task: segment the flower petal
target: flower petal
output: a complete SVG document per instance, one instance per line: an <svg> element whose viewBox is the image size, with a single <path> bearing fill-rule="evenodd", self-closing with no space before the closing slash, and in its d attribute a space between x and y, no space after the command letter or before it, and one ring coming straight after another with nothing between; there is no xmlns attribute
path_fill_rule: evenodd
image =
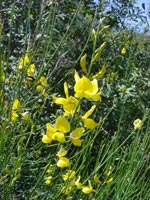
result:
<svg viewBox="0 0 150 200"><path fill-rule="evenodd" d="M61 132L64 133L66 133L70 131L70 122L69 124L68 120L61 116L59 116L56 120L56 129Z"/></svg>
<svg viewBox="0 0 150 200"><path fill-rule="evenodd" d="M60 157L57 163L57 166L61 168L65 168L70 166L70 162L68 158L64 157Z"/></svg>
<svg viewBox="0 0 150 200"><path fill-rule="evenodd" d="M90 110L86 112L84 116L82 116L82 119L88 118L93 112L95 110L96 106L97 105L93 105Z"/></svg>
<svg viewBox="0 0 150 200"><path fill-rule="evenodd" d="M96 123L93 119L89 118L83 119L81 117L82 122L83 120L84 125L86 128L93 129L99 125L99 123Z"/></svg>

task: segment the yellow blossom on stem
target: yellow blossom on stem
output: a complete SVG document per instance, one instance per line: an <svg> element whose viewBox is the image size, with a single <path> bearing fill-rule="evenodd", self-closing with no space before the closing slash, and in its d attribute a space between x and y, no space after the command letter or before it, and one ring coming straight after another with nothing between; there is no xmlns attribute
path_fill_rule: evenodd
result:
<svg viewBox="0 0 150 200"><path fill-rule="evenodd" d="M37 85L36 90L38 91L36 92L40 92L39 93L43 91L43 89L44 89L42 85Z"/></svg>
<svg viewBox="0 0 150 200"><path fill-rule="evenodd" d="M81 176L80 175L76 181L75 180L75 184L77 188L78 189L82 189L83 186L82 183L80 183Z"/></svg>
<svg viewBox="0 0 150 200"><path fill-rule="evenodd" d="M61 145L61 147L57 154L58 157L64 157L67 153L67 152Z"/></svg>
<svg viewBox="0 0 150 200"><path fill-rule="evenodd" d="M105 64L101 67L103 68L99 70L92 78L93 79L97 79L103 77L104 73L105 75L106 69L106 65Z"/></svg>
<svg viewBox="0 0 150 200"><path fill-rule="evenodd" d="M51 143L53 141L57 141L61 143L65 142L65 133L69 132L70 130L70 124L67 119L66 120L63 116L59 116L56 120L55 126L54 126L49 123L46 124L47 128L46 135L43 135L42 140L43 143Z"/></svg>
<svg viewBox="0 0 150 200"><path fill-rule="evenodd" d="M45 179L45 183L46 185L50 185L52 181L52 176L47 177Z"/></svg>
<svg viewBox="0 0 150 200"><path fill-rule="evenodd" d="M69 94L67 82L65 82L64 85L64 90L66 97L67 98L58 98L55 96L54 95L52 96L53 100L56 104L60 104L63 105L63 108L65 112L64 115L66 116L70 116L70 115L72 116L76 110L79 103L77 99L75 97L71 96L69 96ZM78 110L80 109L78 106Z"/></svg>
<svg viewBox="0 0 150 200"><path fill-rule="evenodd" d="M135 131L136 130L141 130L142 126L142 121L140 119L136 119L133 123Z"/></svg>
<svg viewBox="0 0 150 200"><path fill-rule="evenodd" d="M20 107L20 101L17 99L16 98L12 106L12 110L18 110Z"/></svg>
<svg viewBox="0 0 150 200"><path fill-rule="evenodd" d="M84 116L80 116L81 121L83 122L85 127L91 129L93 129L99 125L99 123L96 123L93 119L89 118L88 117L92 114L96 107L96 105L93 105L90 110L86 112Z"/></svg>
<svg viewBox="0 0 150 200"><path fill-rule="evenodd" d="M78 128L77 128L71 133L70 134L70 139L75 146L81 146L81 144L82 140L80 139L84 132L84 128L82 127Z"/></svg>
<svg viewBox="0 0 150 200"><path fill-rule="evenodd" d="M18 68L21 69L25 66L29 64L30 62L30 60L28 54L25 54L24 58L22 58L20 59Z"/></svg>
<svg viewBox="0 0 150 200"><path fill-rule="evenodd" d="M28 121L30 118L28 114L29 114L27 110L26 112L24 112L20 115L22 115L22 119L26 121Z"/></svg>
<svg viewBox="0 0 150 200"><path fill-rule="evenodd" d="M80 65L83 72L87 74L86 61L86 59L87 55L85 53L85 55L81 57L80 61Z"/></svg>
<svg viewBox="0 0 150 200"><path fill-rule="evenodd" d="M107 183L111 183L113 181L113 177L109 178L106 182Z"/></svg>
<svg viewBox="0 0 150 200"><path fill-rule="evenodd" d="M65 181L74 179L76 172L72 170L69 170L65 173L67 174L62 175L63 180Z"/></svg>
<svg viewBox="0 0 150 200"><path fill-rule="evenodd" d="M57 162L57 166L61 168L65 168L70 166L70 162L68 158L64 157L67 153L67 151L62 147L61 147L58 153L57 154L58 158L59 156L59 160Z"/></svg>
<svg viewBox="0 0 150 200"><path fill-rule="evenodd" d="M94 177L94 181L99 184L103 184L102 183L96 174Z"/></svg>
<svg viewBox="0 0 150 200"><path fill-rule="evenodd" d="M30 65L29 66L27 71L27 75L31 77L34 77L35 70L35 66L36 65L32 64Z"/></svg>
<svg viewBox="0 0 150 200"><path fill-rule="evenodd" d="M98 49L96 49L95 53L96 53L92 61L93 62L99 59L103 50L106 45L106 42L103 42Z"/></svg>
<svg viewBox="0 0 150 200"><path fill-rule="evenodd" d="M86 194L89 194L93 192L93 190L90 180L88 180L89 185L87 186L82 186L82 192Z"/></svg>
<svg viewBox="0 0 150 200"><path fill-rule="evenodd" d="M121 53L122 54L126 54L126 48L122 48Z"/></svg>
<svg viewBox="0 0 150 200"><path fill-rule="evenodd" d="M18 116L18 114L14 111L12 111L11 116L11 120L13 121L17 120Z"/></svg>
<svg viewBox="0 0 150 200"><path fill-rule="evenodd" d="M59 157L59 159L57 163L57 166L61 168L65 168L70 166L70 162L68 158L64 157Z"/></svg>
<svg viewBox="0 0 150 200"><path fill-rule="evenodd" d="M77 72L75 70L75 76L74 74L75 80L76 82L74 86L75 96L77 98L83 98L83 97L91 99L95 101L97 101L101 100L100 92L97 90L99 90L98 85L98 83L96 79L93 79L91 82L90 79L85 76L84 75L81 79L79 76Z"/></svg>
<svg viewBox="0 0 150 200"><path fill-rule="evenodd" d="M39 80L38 79L38 83L45 87L49 87L48 86L47 80L45 76L41 76Z"/></svg>

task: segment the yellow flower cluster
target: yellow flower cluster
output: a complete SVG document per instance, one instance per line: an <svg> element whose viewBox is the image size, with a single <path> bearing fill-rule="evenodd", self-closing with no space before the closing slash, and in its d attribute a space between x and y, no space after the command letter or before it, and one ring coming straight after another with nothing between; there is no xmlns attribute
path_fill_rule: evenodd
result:
<svg viewBox="0 0 150 200"><path fill-rule="evenodd" d="M63 145L60 149L57 154L56 166L63 169L69 167L69 170L62 177L66 184L63 186L62 191L65 195L69 194L72 190L72 188L76 188L80 190L85 194L91 194L94 190L91 183L91 180L88 180L87 186L80 182L81 176L76 177L76 172L71 169L72 164L73 160L69 159L67 154L67 150L65 150L64 146L70 147L70 143L77 147L81 147L83 143L85 132L89 129L94 129L99 126L99 122L97 122L91 117L96 109L96 102L101 101L101 92L98 85L98 79L104 75L106 71L106 66L107 65L103 64L101 69L95 74L91 74L92 64L99 59L104 48L106 44L104 41L93 53L91 60L91 63L89 67L87 67L87 54L83 55L80 60L80 64L83 74L78 73L75 69L74 74L74 85L70 85L65 81L63 87L65 97L61 97L56 95L52 95L52 99L54 103L60 105L63 110L63 114L57 117L54 123L46 123L46 132L42 134L42 142L46 144L56 143ZM39 80L39 84L36 89L40 93L43 89L43 87L47 87L47 83L43 76ZM85 113L82 109L82 104L88 101L89 99L91 106ZM51 176L49 176L44 180L47 185L51 184ZM94 31L92 32L93 42L96 38ZM73 91L69 92L69 88L73 88ZM96 181L100 182L97 176Z"/></svg>
<svg viewBox="0 0 150 200"><path fill-rule="evenodd" d="M21 106L20 103L21 102L17 99L15 99L12 106L11 119L12 121L16 121L18 117L19 117L18 112ZM28 111L24 111L26 112L22 112L20 113L23 120L26 121L30 120L29 114Z"/></svg>
<svg viewBox="0 0 150 200"><path fill-rule="evenodd" d="M135 131L136 130L141 130L142 126L142 121L140 119L136 119L133 123Z"/></svg>
<svg viewBox="0 0 150 200"><path fill-rule="evenodd" d="M85 194L89 194L93 192L94 191L90 180L88 180L88 185L84 185L80 182L81 176L78 176L77 180L75 176L76 174L77 173L73 170L69 170L65 173L67 174L62 175L63 180L68 183L66 185L62 187L62 193L66 195L68 195L73 189L75 187L79 190L80 190Z"/></svg>
<svg viewBox="0 0 150 200"><path fill-rule="evenodd" d="M69 90L68 83L64 81L64 91L65 97L58 97L52 94L52 98L55 103L62 106L64 112L63 115L57 117L54 124L48 123L46 125L46 133L43 134L42 139L42 143L49 144L53 142L57 142L63 144L69 141L75 146L81 146L83 139L81 139L87 129L93 129L100 125L96 121L90 117L96 109L96 104L92 105L90 109L83 115L80 115L80 111L82 102L84 102L84 99L89 99L96 102L101 100L101 93L98 86L98 78L101 78L104 74L106 70L105 63L102 67L97 73L90 78L90 68L88 71L87 66L86 60L87 56L86 54L80 58L80 65L83 72L83 75L80 77L76 69L74 73L74 78L75 82L73 87L74 91L74 95L69 95ZM68 158L65 157L67 153L62 147L57 155L59 159L57 162L57 166L61 168L69 167L71 164ZM38 81L39 85L37 87L37 91L40 92L43 90L43 87L47 87L47 83L45 77L42 76ZM92 62L95 62L100 56L102 51L105 46L105 43L102 43L99 48L95 50L95 54L92 59ZM86 186L83 190L84 193L88 193ZM76 123L77 121L76 125L73 125L75 119ZM91 188L91 186L88 187Z"/></svg>

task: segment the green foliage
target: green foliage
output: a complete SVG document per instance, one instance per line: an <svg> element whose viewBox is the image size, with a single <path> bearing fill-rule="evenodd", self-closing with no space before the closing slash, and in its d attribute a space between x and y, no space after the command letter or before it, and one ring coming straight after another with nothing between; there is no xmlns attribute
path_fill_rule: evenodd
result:
<svg viewBox="0 0 150 200"><path fill-rule="evenodd" d="M134 8L133 1L116 1L108 11L109 1L101 4L97 8L93 1L41 1L29 1L5 1L1 3L0 46L0 177L0 193L1 199L49 199L56 199L115 200L119 199L146 200L150 198L149 182L150 114L150 85L149 78L150 74L149 65L149 36L142 35L123 27L119 25L127 14L137 19L140 14L131 12ZM71 174L68 178L67 172ZM61 159L65 159L64 164Z"/></svg>

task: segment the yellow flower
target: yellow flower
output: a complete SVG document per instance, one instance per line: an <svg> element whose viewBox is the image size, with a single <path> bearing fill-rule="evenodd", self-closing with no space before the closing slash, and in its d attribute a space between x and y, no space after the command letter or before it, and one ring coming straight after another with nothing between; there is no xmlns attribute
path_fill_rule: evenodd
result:
<svg viewBox="0 0 150 200"><path fill-rule="evenodd" d="M106 65L105 64L101 67L103 68L99 70L92 78L92 79L96 79L100 78L105 74L106 70Z"/></svg>
<svg viewBox="0 0 150 200"><path fill-rule="evenodd" d="M122 48L121 53L122 54L126 54L126 48Z"/></svg>
<svg viewBox="0 0 150 200"><path fill-rule="evenodd" d="M28 121L30 118L28 114L28 111L25 112L20 115L22 115L22 119L26 121Z"/></svg>
<svg viewBox="0 0 150 200"><path fill-rule="evenodd" d="M96 174L94 177L94 181L99 184L103 184L102 183Z"/></svg>
<svg viewBox="0 0 150 200"><path fill-rule="evenodd" d="M76 181L75 180L75 184L77 188L78 189L82 189L83 186L82 183L80 183L81 176L80 175Z"/></svg>
<svg viewBox="0 0 150 200"><path fill-rule="evenodd" d="M69 170L65 173L67 174L62 175L62 177L64 181L71 180L75 177L76 172L72 170Z"/></svg>
<svg viewBox="0 0 150 200"><path fill-rule="evenodd" d="M71 96L69 98L69 95L68 86L66 82L64 84L64 90L66 97L67 98L58 98L54 96L52 96L53 100L56 104L60 104L63 105L63 108L65 112L64 115L66 116L70 116L70 115L72 116L76 110L79 102L78 101L75 97ZM79 107L78 110L80 109Z"/></svg>
<svg viewBox="0 0 150 200"><path fill-rule="evenodd" d="M30 60L28 54L27 54L24 56L25 57L20 59L18 68L21 69L25 66L29 64L30 62Z"/></svg>
<svg viewBox="0 0 150 200"><path fill-rule="evenodd" d="M15 99L15 100L12 106L12 110L18 110L20 107L20 103L18 99Z"/></svg>
<svg viewBox="0 0 150 200"><path fill-rule="evenodd" d="M76 82L74 86L75 96L77 98L83 98L83 97L91 99L95 101L101 100L100 93L99 91L98 93L99 88L98 87L98 83L96 79L94 79L91 81L85 76L84 75L81 79L79 76L77 72L75 70L75 80Z"/></svg>
<svg viewBox="0 0 150 200"><path fill-rule="evenodd" d="M67 153L67 151L62 147L61 147L57 154L58 157L64 157Z"/></svg>
<svg viewBox="0 0 150 200"><path fill-rule="evenodd" d="M58 153L57 154L58 158L59 156L59 160L57 162L57 166L61 168L65 168L70 166L70 162L68 158L64 157L67 153L67 151L62 147L61 147Z"/></svg>
<svg viewBox="0 0 150 200"><path fill-rule="evenodd" d="M110 166L108 171L107 169L105 173L105 174L107 177L111 175L112 173L112 166Z"/></svg>
<svg viewBox="0 0 150 200"><path fill-rule="evenodd" d="M80 65L82 69L82 71L86 73L87 74L86 61L86 59L87 55L85 53L85 55L81 57L80 61Z"/></svg>
<svg viewBox="0 0 150 200"><path fill-rule="evenodd" d="M93 62L99 59L103 50L106 45L106 42L103 42L98 49L96 49L95 53L96 53L92 61Z"/></svg>
<svg viewBox="0 0 150 200"><path fill-rule="evenodd" d="M113 177L109 178L106 182L107 183L111 183L113 181Z"/></svg>
<svg viewBox="0 0 150 200"><path fill-rule="evenodd" d="M99 125L99 123L96 123L93 119L89 118L88 118L93 112L96 107L96 105L93 105L90 110L86 112L84 116L80 116L81 119L84 124L85 127L91 129L93 129Z"/></svg>
<svg viewBox="0 0 150 200"><path fill-rule="evenodd" d="M64 157L59 157L59 159L57 163L57 166L61 168L65 168L70 166L70 162L68 158Z"/></svg>
<svg viewBox="0 0 150 200"><path fill-rule="evenodd" d="M82 127L78 128L77 128L71 133L70 134L70 139L75 146L81 146L82 139L81 141L80 137L83 135L84 131L84 128Z"/></svg>
<svg viewBox="0 0 150 200"><path fill-rule="evenodd" d="M42 92L44 88L43 87L42 85L37 85L36 89L38 93L39 92Z"/></svg>
<svg viewBox="0 0 150 200"><path fill-rule="evenodd" d="M47 128L46 135L43 135L42 140L43 143L51 143L53 141L57 141L61 143L65 142L65 133L69 132L70 130L70 122L69 124L68 120L61 116L59 116L56 120L55 126L54 126L49 123L46 124Z"/></svg>
<svg viewBox="0 0 150 200"><path fill-rule="evenodd" d="M39 82L42 86L47 87L48 85L47 81L45 76L41 76L39 80L38 79L38 84Z"/></svg>
<svg viewBox="0 0 150 200"><path fill-rule="evenodd" d="M46 185L50 185L52 180L52 177L50 176L45 178L45 183Z"/></svg>
<svg viewBox="0 0 150 200"><path fill-rule="evenodd" d="M82 192L86 194L91 194L89 193L93 192L93 190L90 180L88 180L89 185L87 186L82 186Z"/></svg>
<svg viewBox="0 0 150 200"><path fill-rule="evenodd" d="M30 77L34 77L35 70L35 66L36 65L32 64L30 65L29 66L27 71L27 75Z"/></svg>
<svg viewBox="0 0 150 200"><path fill-rule="evenodd" d="M136 119L133 123L135 131L136 130L141 130L142 126L142 121L140 119Z"/></svg>
<svg viewBox="0 0 150 200"><path fill-rule="evenodd" d="M18 114L14 111L12 111L11 118L12 121L14 121L18 118Z"/></svg>

